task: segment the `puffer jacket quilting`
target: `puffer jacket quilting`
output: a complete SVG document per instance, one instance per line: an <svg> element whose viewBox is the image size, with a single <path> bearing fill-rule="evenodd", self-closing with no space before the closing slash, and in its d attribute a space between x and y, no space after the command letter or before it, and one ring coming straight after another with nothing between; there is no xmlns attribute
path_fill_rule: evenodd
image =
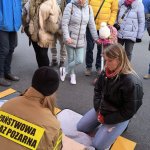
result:
<svg viewBox="0 0 150 150"><path fill-rule="evenodd" d="M125 39L129 39L135 42L136 40L136 38L141 39L144 33L145 22L144 7L142 3L143 2L141 2L137 0L136 0L132 3L131 8L127 13L124 18L121 24L120 25L120 30L118 32L118 38ZM119 4L120 9L119 12L117 21L118 20L123 16L123 15L127 8L124 4L124 0L121 0Z"/></svg>
<svg viewBox="0 0 150 150"><path fill-rule="evenodd" d="M85 46L85 42L86 34L85 36L87 24L89 26L91 33L95 41L96 39L97 41L98 37L96 30L96 27L94 21L93 12L90 6L87 5L87 2L84 7L82 7L78 6L76 2L74 1L71 2L73 3L69 3L66 7L63 15L62 22L62 29L63 33L64 41L66 41L66 39L71 38L73 39L73 43L68 46L75 47L83 47Z"/></svg>

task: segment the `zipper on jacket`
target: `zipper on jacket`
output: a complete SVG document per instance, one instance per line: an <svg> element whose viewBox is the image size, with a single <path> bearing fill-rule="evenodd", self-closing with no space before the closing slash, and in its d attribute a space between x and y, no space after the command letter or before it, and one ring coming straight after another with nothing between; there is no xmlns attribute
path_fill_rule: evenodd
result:
<svg viewBox="0 0 150 150"><path fill-rule="evenodd" d="M77 47L79 39L79 37L81 29L82 21L83 20L82 17L83 19L82 9L81 7L81 19L79 31L78 37L77 41L76 46Z"/></svg>

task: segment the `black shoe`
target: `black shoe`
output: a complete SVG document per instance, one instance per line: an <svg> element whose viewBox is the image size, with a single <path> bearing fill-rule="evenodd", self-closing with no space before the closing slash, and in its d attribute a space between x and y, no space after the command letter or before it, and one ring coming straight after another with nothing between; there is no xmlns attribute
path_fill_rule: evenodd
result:
<svg viewBox="0 0 150 150"><path fill-rule="evenodd" d="M52 60L51 65L51 67L55 67L59 65L58 64L57 60Z"/></svg>
<svg viewBox="0 0 150 150"><path fill-rule="evenodd" d="M64 67L64 62L62 61L60 61L59 68L62 67Z"/></svg>
<svg viewBox="0 0 150 150"><path fill-rule="evenodd" d="M19 81L20 80L19 77L16 76L10 73L11 74L5 74L5 78L12 81Z"/></svg>
<svg viewBox="0 0 150 150"><path fill-rule="evenodd" d="M8 81L3 78L0 78L0 86L11 86L11 82Z"/></svg>

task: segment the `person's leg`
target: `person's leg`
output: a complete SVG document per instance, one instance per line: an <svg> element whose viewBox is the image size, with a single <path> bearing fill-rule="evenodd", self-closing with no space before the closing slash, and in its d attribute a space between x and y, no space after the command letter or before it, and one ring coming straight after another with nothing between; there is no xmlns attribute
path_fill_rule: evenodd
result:
<svg viewBox="0 0 150 150"><path fill-rule="evenodd" d="M53 67L58 65L57 56L57 49L58 48L55 47L51 48L52 59L51 66L53 66Z"/></svg>
<svg viewBox="0 0 150 150"><path fill-rule="evenodd" d="M150 65L149 63L148 74L144 75L143 78L146 79L150 79Z"/></svg>
<svg viewBox="0 0 150 150"><path fill-rule="evenodd" d="M4 72L5 62L7 56L9 52L9 33L4 31L0 31L0 86L10 86L11 84L9 81L5 80L4 76Z"/></svg>
<svg viewBox="0 0 150 150"><path fill-rule="evenodd" d="M58 38L60 45L60 62L59 67L65 66L64 65L67 55L67 53L64 42L63 41L63 37L62 36L58 36Z"/></svg>
<svg viewBox="0 0 150 150"><path fill-rule="evenodd" d="M125 44L125 40L123 39L118 38L118 43L119 43L123 46Z"/></svg>
<svg viewBox="0 0 150 150"><path fill-rule="evenodd" d="M77 126L77 130L88 134L89 133L95 130L100 124L97 119L97 115L95 109L94 108L92 109L85 114L78 123Z"/></svg>
<svg viewBox="0 0 150 150"><path fill-rule="evenodd" d="M130 61L131 61L133 48L134 44L134 42L130 40L125 40L125 49L127 56L129 60Z"/></svg>
<svg viewBox="0 0 150 150"><path fill-rule="evenodd" d="M93 58L93 53L94 45L94 41L90 32L89 28L87 26L86 35L87 44L86 51L86 68L91 69L92 68Z"/></svg>
<svg viewBox="0 0 150 150"><path fill-rule="evenodd" d="M14 76L11 72L11 65L13 53L15 48L16 48L18 41L17 32L9 32L9 51L6 57L5 61L4 72L5 78L13 81L19 81L19 77L15 75Z"/></svg>
<svg viewBox="0 0 150 150"><path fill-rule="evenodd" d="M150 64L149 62L148 74L150 75Z"/></svg>
<svg viewBox="0 0 150 150"><path fill-rule="evenodd" d="M75 49L73 47L67 46L66 47L66 48L68 56L68 63L67 70L69 71L66 71L70 74L74 74L75 72L74 73L75 63Z"/></svg>
<svg viewBox="0 0 150 150"><path fill-rule="evenodd" d="M110 125L104 124L101 126L99 128L94 138L93 139L93 144L92 146L96 148L98 150L104 150L108 148L113 144L117 137L121 135L126 128L129 122L129 119L128 121L120 122L122 123L114 124Z"/></svg>
<svg viewBox="0 0 150 150"><path fill-rule="evenodd" d="M76 59L76 55L75 48L68 46L66 46L68 57L68 65L67 70L68 68L68 73L70 73L70 83L72 84L76 84L76 78L75 71Z"/></svg>
<svg viewBox="0 0 150 150"><path fill-rule="evenodd" d="M7 56L9 52L9 32L1 31L0 32L0 78L4 77L4 73L5 61Z"/></svg>
<svg viewBox="0 0 150 150"><path fill-rule="evenodd" d="M101 55L102 49L102 45L97 45L97 54L95 67L96 67L97 72L99 72L101 68Z"/></svg>
<svg viewBox="0 0 150 150"><path fill-rule="evenodd" d="M76 53L75 57L75 61L76 65L82 64L84 60L84 48L76 48L75 51L75 55Z"/></svg>
<svg viewBox="0 0 150 150"><path fill-rule="evenodd" d="M41 48L37 43L32 41L32 43L36 56L36 58L38 65L39 68L43 66L49 66L49 61L48 52L48 48Z"/></svg>
<svg viewBox="0 0 150 150"><path fill-rule="evenodd" d="M7 55L5 60L4 73L6 74L10 74L11 72L11 67L12 57L14 50L17 45L18 41L17 32L9 32L9 51Z"/></svg>

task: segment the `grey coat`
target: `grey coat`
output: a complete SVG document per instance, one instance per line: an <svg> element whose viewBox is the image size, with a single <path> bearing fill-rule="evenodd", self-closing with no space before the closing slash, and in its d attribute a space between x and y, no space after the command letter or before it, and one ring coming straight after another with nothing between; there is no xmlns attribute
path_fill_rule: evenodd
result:
<svg viewBox="0 0 150 150"><path fill-rule="evenodd" d="M73 43L68 45L75 48L78 47L84 47L85 45L86 39L86 30L87 24L89 28L91 33L94 40L97 40L98 38L98 37L94 20L93 11L91 7L90 6L89 7L87 1L83 7L79 6L78 1L79 0L72 0L72 2L68 4L67 5L64 11L63 17L62 20L62 28L64 41L65 41L69 38L71 38L73 41Z"/></svg>
<svg viewBox="0 0 150 150"><path fill-rule="evenodd" d="M141 39L144 33L145 22L144 7L141 1L137 0L136 0L132 3L131 8L126 14L121 24L120 25L120 30L118 32L118 37L122 39L129 39L135 42L136 40L136 38ZM121 18L127 8L124 4L124 0L120 0L119 5L119 12L117 21Z"/></svg>

